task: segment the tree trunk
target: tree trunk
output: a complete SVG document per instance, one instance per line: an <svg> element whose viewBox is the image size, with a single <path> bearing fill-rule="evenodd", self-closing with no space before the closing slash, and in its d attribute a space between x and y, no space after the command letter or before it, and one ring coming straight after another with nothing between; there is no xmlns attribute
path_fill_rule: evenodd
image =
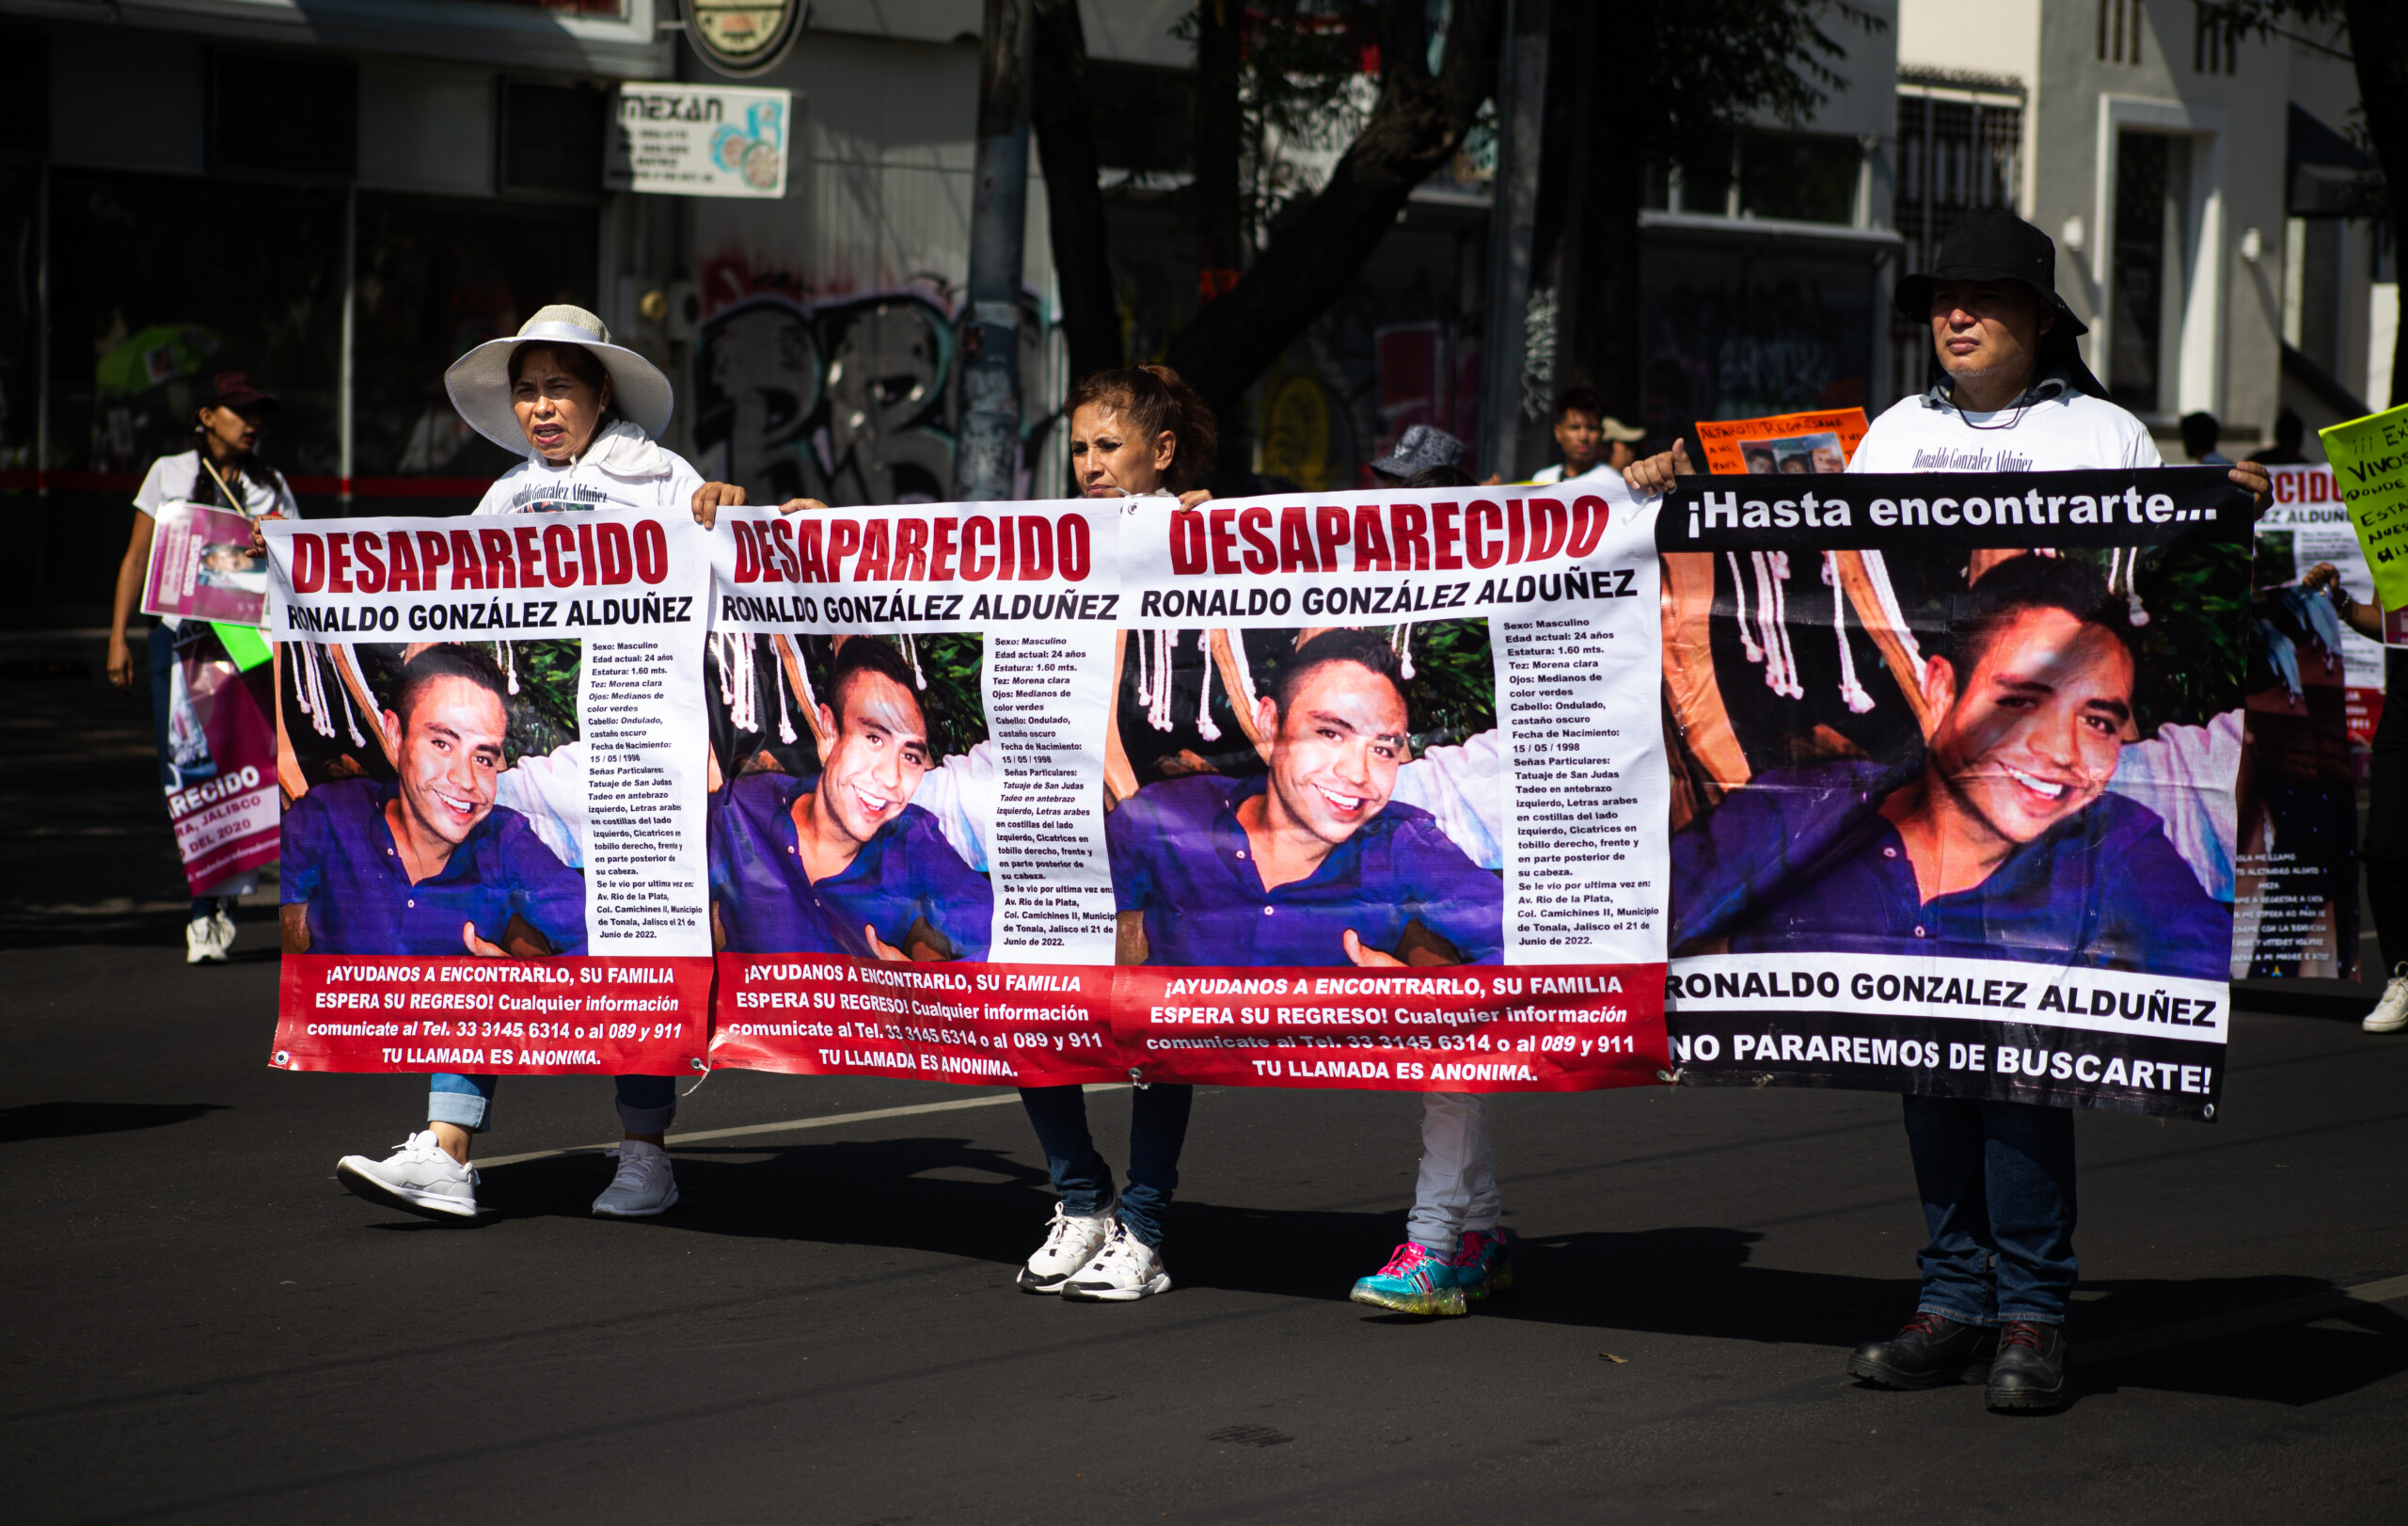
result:
<svg viewBox="0 0 2408 1526"><path fill-rule="evenodd" d="M2347 0L2346 14L2363 110L2376 156L2383 168L2391 240L2396 255L2408 252L2408 8L2395 0ZM2408 404L2408 325L2402 325L2395 346L2391 374L2390 405Z"/></svg>
<svg viewBox="0 0 2408 1526"><path fill-rule="evenodd" d="M1640 419L1641 402L1640 300L1640 202L1644 167L1633 147L1640 138L1618 92L1595 87L1632 62L1634 41L1646 32L1640 6L1599 2L1584 8L1570 42L1579 51L1572 88L1587 93L1567 111L1567 122L1579 136L1567 156L1572 181L1562 239L1562 277L1557 293L1562 326L1557 349L1559 390L1588 387L1602 394L1608 413L1626 422Z"/></svg>
<svg viewBox="0 0 2408 1526"><path fill-rule="evenodd" d="M1035 0L1032 117L1045 181L1049 224L1070 372L1075 379L1124 364L1122 331L1109 260L1109 242L1092 108L1085 83L1086 53L1077 0Z"/></svg>
<svg viewBox="0 0 2408 1526"><path fill-rule="evenodd" d="M1341 158L1323 190L1289 219L1230 291L1206 306L1170 342L1170 362L1219 414L1227 417L1251 385L1306 328L1339 297L1398 219L1412 190L1453 152L1495 82L1503 0L1455 0L1440 72L1434 78L1428 68L1425 0L1383 0L1380 11L1381 81L1377 101L1365 129Z"/></svg>

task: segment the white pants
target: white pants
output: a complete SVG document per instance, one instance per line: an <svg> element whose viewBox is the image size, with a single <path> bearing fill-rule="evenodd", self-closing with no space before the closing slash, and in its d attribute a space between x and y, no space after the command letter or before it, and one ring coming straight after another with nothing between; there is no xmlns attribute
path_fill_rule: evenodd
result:
<svg viewBox="0 0 2408 1526"><path fill-rule="evenodd" d="M1408 1238L1428 1249L1452 1255L1458 1248L1463 1232L1495 1230L1501 1216L1501 1197L1496 1182L1482 1096L1476 1094L1425 1092L1421 1133L1423 1148L1417 1184L1416 1203L1408 1220Z"/></svg>

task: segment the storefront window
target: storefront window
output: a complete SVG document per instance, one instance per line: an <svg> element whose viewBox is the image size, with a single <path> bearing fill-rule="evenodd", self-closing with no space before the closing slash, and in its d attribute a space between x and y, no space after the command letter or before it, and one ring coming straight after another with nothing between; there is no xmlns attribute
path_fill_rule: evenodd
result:
<svg viewBox="0 0 2408 1526"><path fill-rule="evenodd" d="M442 374L450 363L479 342L514 333L537 308L562 302L597 310L598 215L592 208L516 204L362 193L357 203L358 277L355 358L355 476L480 479L497 476L518 459L470 432L448 401Z"/></svg>
<svg viewBox="0 0 2408 1526"><path fill-rule="evenodd" d="M1648 246L1642 262L1643 408L1650 432L1676 433L1699 420L1742 418L1813 408L1861 405L1867 402L1876 321L1870 268L1862 252L1825 253L1794 244L1759 253L1703 239L1670 239Z"/></svg>
<svg viewBox="0 0 2408 1526"><path fill-rule="evenodd" d="M56 171L51 183L53 469L138 476L156 456L190 448L191 419L212 374L240 369L284 404L262 447L267 459L289 475L334 473L338 455L336 411L341 302L342 193L169 178Z"/></svg>

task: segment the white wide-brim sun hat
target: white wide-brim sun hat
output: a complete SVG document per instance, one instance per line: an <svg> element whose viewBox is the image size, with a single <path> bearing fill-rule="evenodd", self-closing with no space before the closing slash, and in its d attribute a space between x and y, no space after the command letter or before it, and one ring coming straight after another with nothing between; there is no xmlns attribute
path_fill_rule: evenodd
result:
<svg viewBox="0 0 2408 1526"><path fill-rule="evenodd" d="M673 411L673 389L659 368L632 350L611 343L607 327L597 316L580 308L561 303L536 310L515 336L483 342L453 362L445 373L446 389L459 415L479 433L513 453L527 454L531 451L512 405L509 360L519 345L562 342L583 347L603 366L612 381L612 408L654 440L660 438Z"/></svg>

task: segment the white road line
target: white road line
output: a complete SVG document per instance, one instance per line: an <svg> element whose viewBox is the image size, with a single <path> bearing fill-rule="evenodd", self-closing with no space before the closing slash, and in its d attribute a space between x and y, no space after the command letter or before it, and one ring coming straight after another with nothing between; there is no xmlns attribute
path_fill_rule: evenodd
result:
<svg viewBox="0 0 2408 1526"><path fill-rule="evenodd" d="M1001 1094L719 1129L668 1135L666 1144L670 1151L706 1141L828 1127L902 1117L1003 1105L1020 1101L1017 1090ZM617 1149L617 1141L586 1146L562 1148L476 1159L471 1162L483 1170L536 1160ZM1084 1089L1089 1092L1127 1089L1127 1084L1094 1084Z"/></svg>
<svg viewBox="0 0 2408 1526"><path fill-rule="evenodd" d="M2077 1363L2091 1363L2283 1324L2326 1317L2347 1311L2353 1304L2377 1305L2408 1296L2408 1276L2400 1276L2170 1326L2139 1331L2077 1347L2075 1354Z"/></svg>

